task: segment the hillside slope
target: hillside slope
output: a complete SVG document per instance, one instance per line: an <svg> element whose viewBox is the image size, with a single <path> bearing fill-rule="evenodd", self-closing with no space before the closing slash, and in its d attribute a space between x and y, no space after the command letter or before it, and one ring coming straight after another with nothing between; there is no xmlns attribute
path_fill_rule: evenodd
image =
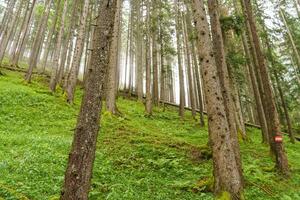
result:
<svg viewBox="0 0 300 200"><path fill-rule="evenodd" d="M174 108L160 109L155 107L153 117L145 117L143 104L119 97L118 106L124 116L116 117L103 111L100 136L98 142L90 199L129 200L159 200L176 199L180 200L197 199L212 199L210 188L204 185L210 185L212 173L212 163L206 145L208 141L207 128L200 128L188 112L185 120L181 122ZM59 91L54 95L48 92L46 81L41 78L37 78L29 85L24 83L22 79L23 74L4 70L5 76L0 76L0 198L9 200L20 199L34 199L38 200L58 198L63 180L65 167L80 104L80 94L75 105L68 105ZM264 146L260 143L260 134L258 129L247 129L251 141L241 144L244 172L247 186L245 192L246 199L274 199L295 200L300 199L300 164L299 143L292 145L286 141L286 145L292 172L292 179L284 180L273 171L273 163L269 155L268 147Z"/></svg>

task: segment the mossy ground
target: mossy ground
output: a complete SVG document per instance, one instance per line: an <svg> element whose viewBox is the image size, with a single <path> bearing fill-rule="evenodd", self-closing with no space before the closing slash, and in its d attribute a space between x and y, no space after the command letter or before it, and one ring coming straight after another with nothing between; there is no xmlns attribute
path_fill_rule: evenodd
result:
<svg viewBox="0 0 300 200"><path fill-rule="evenodd" d="M206 154L202 156L201 151L207 143L208 139L207 128L200 128L197 122L193 120L189 112L186 113L186 118L183 122L178 117L176 108L168 108L164 111L160 108L155 108L153 117L145 117L143 104L120 97L118 101L119 110L124 114L120 117L112 116L104 110L101 122L101 129L97 147L90 199L129 200L160 200L175 199L179 200L198 199L213 199L213 195L200 183L211 182L212 168L212 160L207 160ZM64 172L81 99L82 91L78 89L75 105L67 105L60 90L54 96L48 90L46 81L41 78L34 78L33 84L27 84L22 80L23 74L2 70L6 75L0 77L0 198L9 200L20 199L33 199L37 200L50 199L58 199L64 176ZM272 199L295 200L300 199L300 144L292 144L285 142L292 171L291 179L286 180L280 177L273 169L274 164L269 155L268 147L261 144L259 130L247 128L248 134L252 141L240 144L243 161L243 167L246 181L245 198L251 200L263 200Z"/></svg>

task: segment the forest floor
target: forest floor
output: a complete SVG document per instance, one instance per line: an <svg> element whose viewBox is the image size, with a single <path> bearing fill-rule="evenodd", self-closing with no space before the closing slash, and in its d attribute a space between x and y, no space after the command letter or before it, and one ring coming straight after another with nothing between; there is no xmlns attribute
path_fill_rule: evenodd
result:
<svg viewBox="0 0 300 200"><path fill-rule="evenodd" d="M212 179L212 161L206 147L208 140L207 127L202 128L192 118L190 112L186 112L186 119L181 122L175 108L167 107L165 111L161 108L155 108L152 117L145 117L143 104L135 101L124 99L120 97L118 101L119 110L124 114L120 117L113 116L104 110L101 122L101 129L98 141L95 161L90 199L125 200L163 200L214 199L208 186ZM75 105L67 105L60 89L54 95L49 92L46 81L40 77L35 77L32 84L26 84L23 80L23 73L2 70L6 75L0 77L0 199L10 200L21 199L33 199L37 200L58 199L60 192L76 119L79 110L82 91L78 89ZM251 141L241 143L241 151L246 185L245 196L247 200L264 200L271 199L294 200L300 199L300 143L292 145L285 137L285 143L292 172L291 179L285 180L274 171L274 163L270 157L268 147L261 144L260 130L252 128L247 128L247 132Z"/></svg>

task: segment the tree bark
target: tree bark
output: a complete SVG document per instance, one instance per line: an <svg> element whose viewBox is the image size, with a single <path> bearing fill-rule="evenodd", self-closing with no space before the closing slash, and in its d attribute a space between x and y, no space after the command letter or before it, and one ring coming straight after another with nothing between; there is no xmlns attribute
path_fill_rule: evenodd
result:
<svg viewBox="0 0 300 200"><path fill-rule="evenodd" d="M239 171L241 179L242 177L242 170L240 154L240 149L238 139L239 134L237 129L235 115L234 117L234 112L236 109L232 97L231 84L230 86L229 74L224 50L224 46L221 28L218 11L219 9L218 5L217 0L209 0L208 3L209 12L212 31L213 45L218 74L220 81L221 85L222 95L225 107L225 111L227 118L230 131L232 145L234 149L236 161Z"/></svg>
<svg viewBox="0 0 300 200"><path fill-rule="evenodd" d="M202 74L204 82L204 88L206 100L208 116L210 145L212 149L213 159L214 175L215 183L214 181L215 192L217 196L225 196L229 195L231 199L238 199L242 198L243 184L243 178L240 169L241 167L240 162L237 158L236 154L239 153L238 145L233 143L238 141L236 140L232 140L232 136L227 117L219 78L210 36L209 27L206 15L204 4L202 0L193 0L193 8L198 37L198 48L200 60L200 63L203 69Z"/></svg>
<svg viewBox="0 0 300 200"><path fill-rule="evenodd" d="M192 111L192 115L194 119L196 116L196 109L194 89L193 81L192 77L192 67L191 60L190 47L190 43L188 37L186 21L187 21L186 17L183 17L183 29L185 48L186 52L187 64L186 69L187 67L187 76L189 88L189 93L191 105Z"/></svg>
<svg viewBox="0 0 300 200"><path fill-rule="evenodd" d="M16 14L15 12L12 16L11 23L7 22L10 24L7 29L7 30L5 35L5 32L1 40L0 47L0 66L4 58L6 50L8 46L10 40L13 39L14 28L15 30L17 25L18 20L18 16L20 15L23 8L23 3L24 2L20 1L18 6L17 9Z"/></svg>
<svg viewBox="0 0 300 200"><path fill-rule="evenodd" d="M95 47L92 52L91 67L88 72L86 83L85 91L82 102L81 108L77 122L77 126L74 135L73 143L69 157L63 188L60 200L88 200L88 193L90 189L93 166L93 164L95 157L96 146L99 129L99 122L101 114L103 91L103 87L109 62L109 47L112 39L116 6L116 0L100 0L99 16L97 19L97 25L95 29L94 41Z"/></svg>
<svg viewBox="0 0 300 200"><path fill-rule="evenodd" d="M287 157L285 152L283 142L275 142L275 137L282 137L282 134L280 130L280 126L278 116L276 109L275 103L271 87L268 73L261 47L254 18L252 11L252 6L250 0L241 0L243 10L245 17L245 21L250 24L247 27L248 35L252 34L251 35L253 39L252 49L254 49L257 57L258 65L261 74L263 85L263 87L266 97L264 100L266 104L265 111L268 127L269 140L271 151L275 154L276 160L276 167L279 171L281 173L285 176L289 176L289 169Z"/></svg>
<svg viewBox="0 0 300 200"><path fill-rule="evenodd" d="M110 48L110 59L107 77L106 98L106 109L113 114L117 114L119 113L117 108L116 101L116 94L117 82L116 78L118 59L118 53L119 33L120 29L119 28L119 24L121 17L121 12L122 2L121 0L117 0L117 9L115 17L114 30L113 34L114 33L112 41L112 45Z"/></svg>
<svg viewBox="0 0 300 200"><path fill-rule="evenodd" d="M90 0L84 0L84 4L81 17L80 18L80 24L78 30L78 35L76 41L74 53L71 67L67 79L68 77L67 84L65 89L67 96L67 102L69 103L73 103L77 80L83 51L84 45L85 36L86 24L88 15L89 5Z"/></svg>
<svg viewBox="0 0 300 200"><path fill-rule="evenodd" d="M29 66L28 70L26 74L25 79L27 82L31 82L31 78L32 74L34 67L35 69L37 64L39 53L39 49L40 49L43 42L44 35L47 24L48 19L50 11L51 5L52 0L46 0L46 7L44 12L39 23L37 33L34 39L30 55Z"/></svg>
<svg viewBox="0 0 300 200"><path fill-rule="evenodd" d="M68 2L66 1L64 1L63 11L62 12L61 23L57 38L54 58L52 71L51 76L50 83L49 87L52 92L55 92L59 77L60 71L61 70L60 68L59 61L61 57L62 43L63 38L65 31L65 26L67 10L68 6Z"/></svg>
<svg viewBox="0 0 300 200"><path fill-rule="evenodd" d="M152 106L151 87L151 64L150 39L150 0L147 0L147 9L146 28L146 67L146 99L145 110L147 115L152 115Z"/></svg>
<svg viewBox="0 0 300 200"><path fill-rule="evenodd" d="M179 2L180 1L176 0L175 6L176 14L175 19L176 29L176 33L177 51L177 60L179 79L179 84L180 92L179 97L180 95L179 111L179 115L181 118L182 119L184 118L185 106L185 88L183 70L181 52L182 47L181 44L182 33L181 28L181 15L179 9Z"/></svg>

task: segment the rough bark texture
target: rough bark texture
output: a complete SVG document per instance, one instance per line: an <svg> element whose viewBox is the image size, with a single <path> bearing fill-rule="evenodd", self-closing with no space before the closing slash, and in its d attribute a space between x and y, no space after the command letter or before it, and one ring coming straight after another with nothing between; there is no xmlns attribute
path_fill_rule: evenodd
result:
<svg viewBox="0 0 300 200"><path fill-rule="evenodd" d="M221 28L218 11L219 9L218 5L217 0L209 0L208 3L211 25L212 30L213 46L218 73L221 85L222 95L225 107L225 111L230 131L232 146L233 146L236 159L236 163L238 164L239 173L242 178L242 171L240 153L240 149L238 139L238 132L236 124L236 119L234 113L236 109L232 97L231 85L230 84L228 68L226 63L226 59L224 50L224 46Z"/></svg>
<svg viewBox="0 0 300 200"><path fill-rule="evenodd" d="M64 1L63 11L62 12L61 23L58 35L57 37L56 46L55 52L53 65L50 82L50 86L49 87L52 92L54 92L56 89L57 84L58 84L60 72L62 70L60 64L59 66L59 61L61 57L62 43L65 30L66 14L67 14L68 2L66 1Z"/></svg>
<svg viewBox="0 0 300 200"><path fill-rule="evenodd" d="M280 97L281 103L284 110L284 113L287 126L288 130L289 138L290 136L290 141L293 143L295 143L295 138L292 130L292 126L288 110L288 108L284 95L284 93L281 86L281 81L277 72L275 70L274 74L276 81L278 90Z"/></svg>
<svg viewBox="0 0 300 200"><path fill-rule="evenodd" d="M187 74L189 90L190 101L192 110L192 115L195 119L196 115L196 108L195 95L194 91L195 91L193 83L192 68L191 60L190 47L190 42L188 38L187 28L186 21L186 17L183 17L183 28L185 45L187 64L186 68L187 70Z"/></svg>
<svg viewBox="0 0 300 200"><path fill-rule="evenodd" d="M116 94L117 82L116 78L118 59L118 53L119 35L120 27L119 29L119 24L121 16L121 8L122 2L121 0L117 0L117 9L115 17L114 29L114 33L112 41L112 44L110 48L110 59L107 77L106 92L106 105L107 111L111 112L113 114L117 114L118 112L117 106L116 103Z"/></svg>
<svg viewBox="0 0 300 200"><path fill-rule="evenodd" d="M67 84L65 90L66 90L67 98L67 102L69 103L73 103L74 99L74 95L76 87L77 80L82 56L84 45L85 36L86 24L88 14L89 6L89 0L85 0L82 12L82 14L80 18L80 24L78 30L78 35L76 40L75 49L74 53L71 67L67 79Z"/></svg>
<svg viewBox="0 0 300 200"><path fill-rule="evenodd" d="M46 67L48 57L50 49L50 46L53 39L52 39L55 32L55 30L59 14L59 9L61 0L60 0L55 4L57 5L55 10L56 12L54 17L53 22L51 29L48 34L47 39L45 46L45 50L42 60L42 72L44 72Z"/></svg>
<svg viewBox="0 0 300 200"><path fill-rule="evenodd" d="M204 82L204 89L206 98L207 110L208 114L209 132L210 143L213 155L213 160L215 193L220 196L228 194L231 199L238 199L241 197L243 188L242 176L240 172L240 161L236 160L236 153L240 153L236 148L237 144L233 144L226 113L220 82L216 65L215 58L209 33L209 27L206 16L204 4L202 0L193 0L194 17L198 34L198 48L200 60L200 63L203 69L202 74Z"/></svg>
<svg viewBox="0 0 300 200"><path fill-rule="evenodd" d="M18 6L17 9L16 13L13 14L10 22L9 23L8 21L9 25L7 29L7 30L1 40L0 47L0 64L1 64L5 55L6 50L9 45L10 40L13 39L14 31L16 28L16 27L18 20L19 15L20 15L23 8L23 3L24 2L20 1Z"/></svg>
<svg viewBox="0 0 300 200"><path fill-rule="evenodd" d="M157 43L157 27L158 27L156 23L158 22L154 21L152 25L153 26L152 31L152 57L153 75L153 100L155 105L158 106L159 104L159 90L158 71L158 66ZM157 4L157 0L153 0L152 2L153 6L152 16L156 21L157 17L157 7L156 9Z"/></svg>
<svg viewBox="0 0 300 200"><path fill-rule="evenodd" d="M275 137L282 136L277 112L273 94L272 95L272 90L268 73L260 43L255 22L252 10L251 0L241 0L246 22L250 23L247 30L249 35L251 34L253 41L252 45L257 57L258 65L261 74L263 85L263 87L266 97L264 100L266 104L265 109L265 113L267 121L270 147L276 158L276 167L283 175L288 176L289 174L289 169L287 157L285 152L283 143L279 142L275 142Z"/></svg>
<svg viewBox="0 0 300 200"><path fill-rule="evenodd" d="M299 70L300 68L300 56L297 48L293 37L289 27L287 23L285 15L282 9L280 7L279 12L279 13L286 28L286 29L288 36L289 39L294 52L295 58L294 58L297 64Z"/></svg>
<svg viewBox="0 0 300 200"><path fill-rule="evenodd" d="M45 30L46 28L49 15L51 6L51 0L47 0L45 5L46 5L45 11L44 12L42 16L38 26L37 35L35 36L31 51L30 55L29 66L28 70L26 74L25 79L28 83L29 81L30 83L33 70L36 66L38 61L39 53L40 47L41 49L42 42L44 38Z"/></svg>
<svg viewBox="0 0 300 200"><path fill-rule="evenodd" d="M146 51L146 99L145 110L147 115L152 115L152 106L151 87L151 61L150 42L150 2L151 1L147 0L147 15L146 24L147 22L146 29Z"/></svg>
<svg viewBox="0 0 300 200"><path fill-rule="evenodd" d="M111 41L113 30L116 6L116 0L100 0L99 16L97 20L97 25L95 29L94 42L95 47L92 52L91 67L88 72L85 88L85 92L83 98L80 113L78 117L77 126L75 132L71 151L69 157L61 199L64 200L87 200L92 174L93 164L95 157L96 143L99 130L99 124L101 112L103 91L103 86L109 61L109 48Z"/></svg>
<svg viewBox="0 0 300 200"><path fill-rule="evenodd" d="M191 41L191 46L192 56L194 64L195 78L196 82L195 86L197 87L198 103L199 101L198 105L200 112L200 125L201 127L205 126L203 110L203 98L201 84L201 79L200 75L198 62L196 53L195 48L195 41ZM187 24L187 31L189 35L190 33L189 37L191 37L193 32L192 26L191 23L191 19L189 5L187 5L187 12L186 16Z"/></svg>
<svg viewBox="0 0 300 200"><path fill-rule="evenodd" d="M182 58L181 49L182 49L181 42L181 21L180 12L178 6L178 0L176 0L176 14L177 16L175 17L176 23L176 32L177 50L177 60L178 68L179 80L180 94L179 111L179 115L182 119L184 117L185 105L185 88L182 62Z"/></svg>
<svg viewBox="0 0 300 200"><path fill-rule="evenodd" d="M28 31L30 27L30 23L33 17L34 12L33 12L36 2L36 0L33 0L31 4L30 10L29 10L25 20L24 22L24 26L22 26L22 29L20 37L18 41L18 44L16 49L12 57L11 61L11 65L14 66L18 66L19 59L21 55L22 49L26 48L25 47L25 40L28 34Z"/></svg>

